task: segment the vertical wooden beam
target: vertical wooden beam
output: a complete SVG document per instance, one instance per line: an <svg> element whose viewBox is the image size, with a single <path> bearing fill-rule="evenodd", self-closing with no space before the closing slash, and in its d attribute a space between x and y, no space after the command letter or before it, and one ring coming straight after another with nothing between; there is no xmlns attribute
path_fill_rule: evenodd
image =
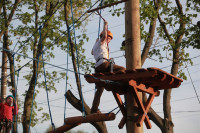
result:
<svg viewBox="0 0 200 133"><path fill-rule="evenodd" d="M136 69L141 68L141 45L140 40L141 42L140 35L140 13L139 0L131 0L125 3L125 39L126 37L125 43L126 63L126 69ZM130 87L128 90L127 88L127 93L125 96L127 111L127 116L135 116L138 114L134 113L134 109L133 106L137 106L137 104L131 93ZM129 119L127 119L127 125L126 123L127 133L143 133L143 125L140 126L142 127L138 127L135 122ZM141 100L142 98L142 93L139 93Z"/></svg>

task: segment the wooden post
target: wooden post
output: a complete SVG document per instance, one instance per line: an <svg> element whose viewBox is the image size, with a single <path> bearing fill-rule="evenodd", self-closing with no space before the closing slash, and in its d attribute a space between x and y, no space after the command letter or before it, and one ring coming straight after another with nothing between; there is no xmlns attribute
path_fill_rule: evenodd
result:
<svg viewBox="0 0 200 133"><path fill-rule="evenodd" d="M125 36L126 40L125 43L126 51L125 49L126 59L126 69L134 69L141 68L141 45L140 40L141 42L140 35L140 13L139 8L140 10L139 4L139 0L131 0L125 3ZM136 124L136 119L132 119L137 115L137 113L134 109L134 106L137 106L137 104L133 96L132 90L130 89L128 89L127 93L125 96L127 111L127 122L126 126L127 130L127 133L143 133L143 123L139 128ZM142 100L142 93L140 93L140 97Z"/></svg>

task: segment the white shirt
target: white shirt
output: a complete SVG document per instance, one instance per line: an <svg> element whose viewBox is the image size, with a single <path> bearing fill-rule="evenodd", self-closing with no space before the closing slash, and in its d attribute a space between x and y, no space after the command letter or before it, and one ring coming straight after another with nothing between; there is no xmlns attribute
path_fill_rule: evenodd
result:
<svg viewBox="0 0 200 133"><path fill-rule="evenodd" d="M102 42L101 41L99 38L94 45L92 51L92 53L96 61L95 68L102 64L104 62L106 61L102 58L110 59L109 58L109 53L108 49L109 49L106 41Z"/></svg>

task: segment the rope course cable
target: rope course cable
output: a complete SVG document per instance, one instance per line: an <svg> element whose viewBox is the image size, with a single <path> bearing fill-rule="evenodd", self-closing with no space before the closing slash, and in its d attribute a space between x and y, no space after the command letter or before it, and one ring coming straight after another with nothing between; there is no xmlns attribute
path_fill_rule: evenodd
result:
<svg viewBox="0 0 200 133"><path fill-rule="evenodd" d="M68 64L69 59L68 61L69 57L69 48L70 38L70 34L68 34L68 42L67 51L68 49L67 55L67 59L66 73L66 84L65 93L65 98L66 96L67 90L68 88L67 89L68 83L68 71L67 71L69 68L68 69L69 62ZM66 97L65 99L64 112L64 121L66 117ZM68 29L68 33L70 33L70 29L68 27L67 31Z"/></svg>
<svg viewBox="0 0 200 133"><path fill-rule="evenodd" d="M97 38L99 38L100 30L101 18L100 14L101 16L101 9L100 9L99 22L98 34ZM101 0L100 7L102 7L103 0Z"/></svg>
<svg viewBox="0 0 200 133"><path fill-rule="evenodd" d="M14 56L16 55L12 55L13 59L14 73L13 72L14 78L14 84L15 94L14 98L15 96L15 105L13 106L17 106L17 87L18 83L19 71L17 71L17 84L16 86L15 77L15 63ZM18 129L17 118L17 108L15 109L16 113L15 111L16 117L15 116L16 121L16 129L17 133L18 133ZM13 132L14 123L12 125L12 130ZM13 113L13 117L14 119L14 115Z"/></svg>
<svg viewBox="0 0 200 133"><path fill-rule="evenodd" d="M77 46L76 39L75 28L74 24L73 9L72 4L72 0L70 0L71 9L72 19L74 34L74 38L76 51L76 55L77 59L76 58L78 69L78 73L81 90L80 88L81 93L80 91L82 103L82 111L84 118L86 116L85 111L84 103L83 98L82 90L81 81L80 74L79 63L79 59ZM71 34L69 33L68 33L69 35Z"/></svg>
<svg viewBox="0 0 200 133"><path fill-rule="evenodd" d="M46 77L46 73L44 63L43 64L44 75L45 85L47 97L48 106L49 110L50 120L51 118L51 124L54 131L55 129L55 125L54 125L52 116L51 111L49 100L48 90ZM40 38L40 42L42 45L41 31L41 29L39 29ZM42 60L44 60L43 56L43 52L42 55Z"/></svg>
<svg viewBox="0 0 200 133"><path fill-rule="evenodd" d="M106 114L109 114L111 113L120 107L118 106L112 110L111 111ZM119 113L120 109L119 109L116 114L117 115ZM125 105L125 103L122 104Z"/></svg>
<svg viewBox="0 0 200 133"><path fill-rule="evenodd" d="M195 87L191 76L188 68L186 64L185 62L186 68L188 73L192 84L197 98L200 105L200 98L199 100L198 94Z"/></svg>

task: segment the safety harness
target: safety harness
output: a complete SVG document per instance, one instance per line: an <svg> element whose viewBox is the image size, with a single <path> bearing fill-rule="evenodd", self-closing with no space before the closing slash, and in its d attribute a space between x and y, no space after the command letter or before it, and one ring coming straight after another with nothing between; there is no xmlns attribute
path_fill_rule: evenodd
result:
<svg viewBox="0 0 200 133"><path fill-rule="evenodd" d="M103 59L110 63L110 72L113 72L113 67L115 63L113 58L108 59L106 58L99 58L96 62L96 63L102 59Z"/></svg>
<svg viewBox="0 0 200 133"><path fill-rule="evenodd" d="M12 126L12 121L7 119L1 119L0 122L0 133L2 129L5 128L11 128Z"/></svg>

